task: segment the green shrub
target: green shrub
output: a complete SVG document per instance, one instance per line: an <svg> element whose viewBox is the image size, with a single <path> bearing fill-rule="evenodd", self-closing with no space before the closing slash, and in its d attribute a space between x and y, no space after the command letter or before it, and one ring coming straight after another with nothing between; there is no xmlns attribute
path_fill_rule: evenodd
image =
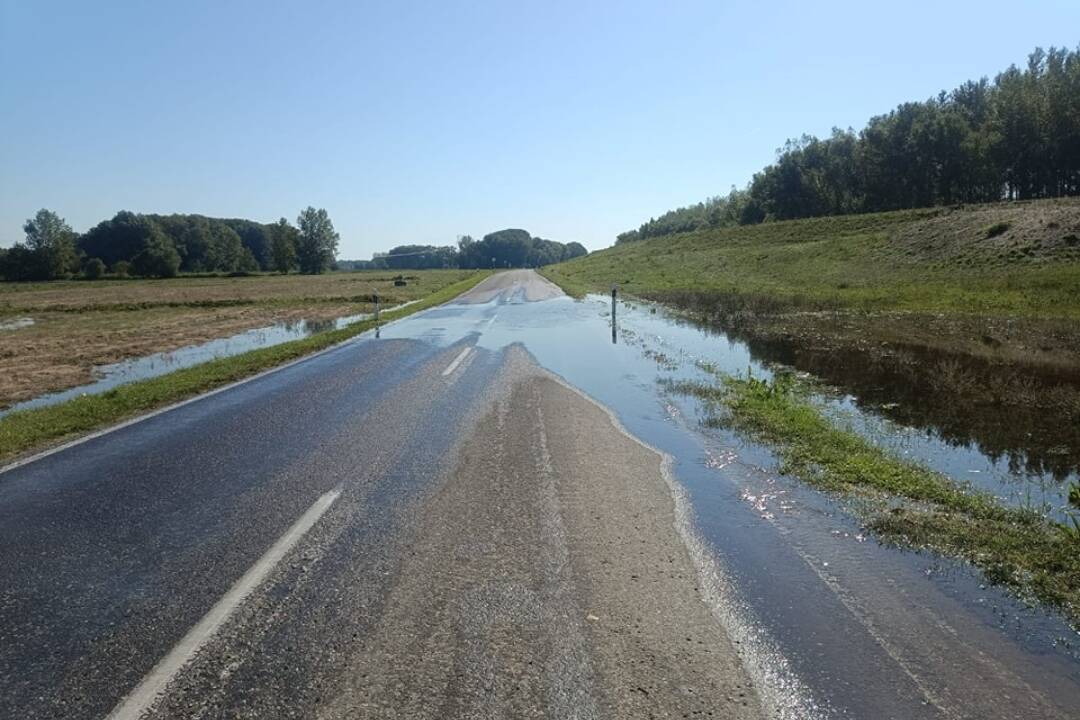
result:
<svg viewBox="0 0 1080 720"><path fill-rule="evenodd" d="M83 275L85 279L92 280L100 279L105 274L106 268L104 262L98 258L91 258L83 265Z"/></svg>
<svg viewBox="0 0 1080 720"><path fill-rule="evenodd" d="M133 258L133 266L138 274L145 277L175 277L179 270L181 259L175 248L166 240L162 237L152 237L146 244L143 250Z"/></svg>

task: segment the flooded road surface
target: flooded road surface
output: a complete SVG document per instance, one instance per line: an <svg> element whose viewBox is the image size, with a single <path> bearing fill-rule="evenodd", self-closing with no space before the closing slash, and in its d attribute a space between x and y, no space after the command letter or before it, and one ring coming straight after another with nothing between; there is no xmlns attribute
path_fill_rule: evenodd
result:
<svg viewBox="0 0 1080 720"><path fill-rule="evenodd" d="M1080 703L1080 636L1054 614L1023 605L963 565L926 555L885 548L866 535L842 503L778 474L771 452L723 431L702 429L698 421L702 410L692 399L664 394L661 379L706 379L696 362L704 361L725 372L769 376L745 345L676 321L659 308L637 303L618 305L619 332L612 333L609 299L594 296L579 302L564 297L526 305L523 297L505 293L485 303L444 305L382 329L382 340L413 339L444 348L468 336L478 348L497 353L518 342L541 364L612 410L629 432L672 457L676 496L682 504L681 532L696 561L703 591L714 612L743 651L749 669L774 715L787 718L1073 718ZM863 413L850 401L822 399L868 435L939 470L1016 501L1015 486L1028 481L973 449L958 449Z"/></svg>

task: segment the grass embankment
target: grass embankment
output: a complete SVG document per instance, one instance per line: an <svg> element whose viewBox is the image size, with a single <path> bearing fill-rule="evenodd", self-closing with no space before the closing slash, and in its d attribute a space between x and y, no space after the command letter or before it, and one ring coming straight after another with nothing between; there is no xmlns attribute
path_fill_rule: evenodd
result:
<svg viewBox="0 0 1080 720"><path fill-rule="evenodd" d="M616 281L627 294L662 300L679 299L696 293L715 296L741 308L769 312L783 309L975 314L1080 319L1080 199L932 209L809 219L711 230L668 236L618 246L543 269L543 274L572 294L607 291Z"/></svg>
<svg viewBox="0 0 1080 720"><path fill-rule="evenodd" d="M706 423L738 430L776 449L782 471L824 490L863 497L867 526L881 537L901 545L930 549L967 560L984 571L989 580L1062 609L1073 624L1080 624L1080 526L1055 524L1032 510L1006 507L987 493L975 491L921 465L898 459L855 433L835 427L808 399L803 389L785 374L772 381L722 376L718 385L690 382L669 383L671 390L704 399L711 412Z"/></svg>
<svg viewBox="0 0 1080 720"><path fill-rule="evenodd" d="M124 385L98 395L87 395L54 406L15 412L0 419L0 461L9 460L26 452L113 424L145 412L191 397L342 342L375 327L374 320L363 320L342 329L316 334L307 338L212 361L155 378ZM465 279L444 287L406 307L381 313L381 323L399 319L450 300L473 287L489 275L489 271L476 271Z"/></svg>
<svg viewBox="0 0 1080 720"><path fill-rule="evenodd" d="M406 286L394 286L395 272L369 271L316 275L265 275L246 277L183 277L157 280L140 279L35 283L0 283L0 407L93 381L94 367L168 351L279 323L321 323L343 316L372 312L372 296L377 292L385 307L418 299L468 276L470 271L450 270L409 271ZM4 323L17 323L17 329L3 330Z"/></svg>

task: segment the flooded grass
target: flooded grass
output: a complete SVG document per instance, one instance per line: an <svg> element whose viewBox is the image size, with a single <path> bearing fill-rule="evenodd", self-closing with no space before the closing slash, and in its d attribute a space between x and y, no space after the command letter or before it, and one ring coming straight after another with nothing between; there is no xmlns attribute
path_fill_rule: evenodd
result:
<svg viewBox="0 0 1080 720"><path fill-rule="evenodd" d="M1021 595L1037 599L1061 609L1074 625L1080 624L1080 528L1075 521L1059 524L1030 509L1004 506L994 497L916 463L897 458L856 433L835 426L809 398L808 390L787 373L770 380L722 375L715 384L689 381L666 382L669 390L699 398L710 409L704 423L734 429L774 448L782 464L780 470L813 486L837 493L861 497L866 526L888 542L908 547L929 549L966 560L981 569L990 581L1008 586Z"/></svg>
<svg viewBox="0 0 1080 720"><path fill-rule="evenodd" d="M28 451L103 427L236 381L347 340L375 327L374 320L362 320L342 329L332 330L305 338L210 361L154 378L122 385L97 395L85 395L56 405L13 412L0 419L0 460L9 460ZM401 318L450 300L474 286L491 273L481 271L428 295L417 302L385 313L383 322Z"/></svg>
<svg viewBox="0 0 1080 720"><path fill-rule="evenodd" d="M755 357L771 363L780 363L814 375L832 387L833 392L853 396L855 405L906 426L927 429L956 447L976 446L992 459L1006 458L1013 473L1066 479L1080 468L1080 367L982 356L915 343L877 340L871 317L849 320L843 329L824 328L814 319L803 319L797 331L788 331L796 321L795 317L782 320L762 319L755 328L731 329L726 333L747 343ZM942 321L925 320L926 333L940 329L943 338L949 334ZM878 328L916 322L915 317L880 322Z"/></svg>

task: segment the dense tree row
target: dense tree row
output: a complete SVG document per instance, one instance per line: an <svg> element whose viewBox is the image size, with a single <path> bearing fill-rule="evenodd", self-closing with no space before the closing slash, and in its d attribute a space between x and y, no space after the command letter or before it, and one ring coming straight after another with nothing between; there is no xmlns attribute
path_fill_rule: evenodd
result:
<svg viewBox="0 0 1080 720"><path fill-rule="evenodd" d="M580 243L572 242L567 244L532 236L527 231L519 229L507 229L485 235L480 241L468 236L461 237L456 246L406 245L395 247L387 253L377 255L370 261L354 261L349 264L358 269L494 268L513 267L539 267L587 254L587 250Z"/></svg>
<svg viewBox="0 0 1080 720"><path fill-rule="evenodd" d="M194 215L143 215L122 211L95 226L80 236L56 213L43 209L24 225L25 241L6 251L0 251L0 276L7 280L44 280L68 277L80 273L89 278L102 277L107 271L120 276L134 274L151 277L170 277L182 272L239 273L261 271L320 273L330 268L335 258L339 238L326 211L309 207L300 214L295 227L284 218L273 224L264 224L242 219L220 219Z"/></svg>
<svg viewBox="0 0 1080 720"><path fill-rule="evenodd" d="M559 262L587 254L587 250L578 242L563 243L532 236L526 231L519 229L506 229L485 235L481 240L475 240L469 236L464 236L458 240L458 265L463 268L520 267L538 267Z"/></svg>
<svg viewBox="0 0 1080 720"><path fill-rule="evenodd" d="M1012 66L992 80L969 81L954 90L923 102L904 103L888 114L874 117L861 132L837 129L826 139L807 136L789 142L778 151L777 161L754 176L747 189L663 214L616 238L618 243L709 227L816 216L891 210L947 204L1080 195L1080 51L1053 48L1032 52L1024 69Z"/></svg>

